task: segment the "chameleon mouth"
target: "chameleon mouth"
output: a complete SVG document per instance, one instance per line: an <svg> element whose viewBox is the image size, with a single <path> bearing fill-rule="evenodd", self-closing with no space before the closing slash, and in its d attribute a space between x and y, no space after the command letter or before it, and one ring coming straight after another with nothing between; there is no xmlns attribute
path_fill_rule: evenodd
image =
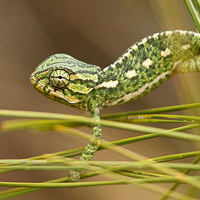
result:
<svg viewBox="0 0 200 200"><path fill-rule="evenodd" d="M33 87L35 88L39 83L38 84L39 79L37 82L35 75L33 74L31 74L30 79L30 81Z"/></svg>
<svg viewBox="0 0 200 200"><path fill-rule="evenodd" d="M59 101L55 99L58 99L56 98L61 99L65 101L70 104L74 104L80 102L80 100L78 99L70 99L62 93L64 91L55 91L55 90L48 87L47 87L41 83L40 82L41 79L37 79L33 73L30 78L31 83L34 88L35 89L47 97L53 100L57 101Z"/></svg>

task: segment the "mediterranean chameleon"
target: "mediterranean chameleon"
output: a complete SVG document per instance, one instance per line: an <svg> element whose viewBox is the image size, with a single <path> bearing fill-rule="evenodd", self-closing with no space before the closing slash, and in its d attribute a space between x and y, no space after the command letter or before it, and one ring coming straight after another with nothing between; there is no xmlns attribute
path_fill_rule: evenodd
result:
<svg viewBox="0 0 200 200"><path fill-rule="evenodd" d="M177 30L175 31L168 31L154 34L143 39L134 44L112 64L102 70L98 66L82 62L66 54L56 54L49 57L40 64L31 75L31 83L35 89L45 96L53 100L69 106L85 110L90 111L94 119L99 120L99 109L122 104L142 97L156 88L173 75L177 73L192 72L200 71L200 34L188 31ZM101 126L97 124L93 126L93 136L90 142L86 147L80 158L83 161L90 161L102 141ZM70 171L70 181L77 181L80 177L81 171L75 169Z"/></svg>

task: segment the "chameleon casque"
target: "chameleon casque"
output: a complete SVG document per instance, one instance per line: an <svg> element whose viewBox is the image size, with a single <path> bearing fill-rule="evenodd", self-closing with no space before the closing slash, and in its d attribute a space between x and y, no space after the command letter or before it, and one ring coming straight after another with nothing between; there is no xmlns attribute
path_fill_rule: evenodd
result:
<svg viewBox="0 0 200 200"><path fill-rule="evenodd" d="M40 64L31 75L31 82L34 88L46 97L63 104L76 108L92 112L92 118L99 120L99 109L119 105L142 97L156 88L176 73L195 72L200 71L200 34L194 32L177 30L175 31L168 31L154 34L143 39L134 44L112 64L102 70L98 66L82 62L66 54L56 54L49 57ZM83 161L90 161L100 144L101 140L101 126L97 124L93 126L93 136L90 142L85 149L80 158ZM70 171L70 181L77 181L80 177L81 172L75 169Z"/></svg>

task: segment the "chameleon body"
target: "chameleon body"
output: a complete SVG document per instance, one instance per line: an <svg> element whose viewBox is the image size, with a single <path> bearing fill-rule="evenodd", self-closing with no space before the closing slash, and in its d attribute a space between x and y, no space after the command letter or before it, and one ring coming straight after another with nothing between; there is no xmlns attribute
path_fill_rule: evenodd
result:
<svg viewBox="0 0 200 200"><path fill-rule="evenodd" d="M99 66L84 63L66 54L56 54L49 57L39 65L31 75L31 83L35 89L47 97L53 100L79 109L91 111L93 119L99 120L99 109L122 104L142 97L156 88L177 72L183 73L200 71L200 34L194 32L177 30L178 31L168 31L154 34L143 39L134 44L112 64L102 70ZM100 144L101 138L101 128L98 124L93 126L93 137L83 153L80 159L86 161L90 160ZM76 170L71 170L71 181L75 181L79 179L80 172Z"/></svg>

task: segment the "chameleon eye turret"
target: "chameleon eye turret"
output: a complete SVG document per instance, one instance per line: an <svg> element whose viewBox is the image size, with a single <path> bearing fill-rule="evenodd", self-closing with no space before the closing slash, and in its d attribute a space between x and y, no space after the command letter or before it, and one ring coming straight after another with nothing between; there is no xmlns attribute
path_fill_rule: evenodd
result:
<svg viewBox="0 0 200 200"><path fill-rule="evenodd" d="M70 81L70 74L66 71L62 69L61 70L57 69L58 70L52 71L49 75L49 82L52 86L53 87L56 89L65 89L68 85Z"/></svg>
<svg viewBox="0 0 200 200"><path fill-rule="evenodd" d="M188 31L176 30L178 31L168 31L154 34L145 38L134 44L112 64L102 70L97 66L84 63L66 54L56 54L51 56L41 63L31 75L31 83L35 89L45 96L55 101L77 108L90 111L94 119L99 120L99 109L122 104L142 97L156 88L176 73L195 72L200 72L200 34ZM90 160L99 146L101 141L101 125L93 125L93 137L81 156L80 160L86 161ZM70 181L77 181L80 176L80 171L73 169L70 173Z"/></svg>

